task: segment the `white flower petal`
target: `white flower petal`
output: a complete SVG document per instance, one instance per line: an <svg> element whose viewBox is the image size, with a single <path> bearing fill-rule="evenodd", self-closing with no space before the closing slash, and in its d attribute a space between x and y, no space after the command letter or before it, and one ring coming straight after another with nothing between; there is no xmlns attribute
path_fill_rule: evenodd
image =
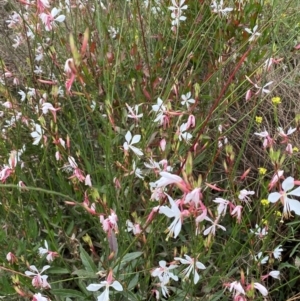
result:
<svg viewBox="0 0 300 301"><path fill-rule="evenodd" d="M254 287L258 290L259 290L259 291L263 296L267 296L268 295L268 291L264 286L259 283L254 283Z"/></svg>
<svg viewBox="0 0 300 301"><path fill-rule="evenodd" d="M125 140L128 142L129 145L132 138L132 135L130 131L128 131L125 136Z"/></svg>
<svg viewBox="0 0 300 301"><path fill-rule="evenodd" d="M132 139L131 144L135 144L139 142L141 138L141 135L135 135Z"/></svg>
<svg viewBox="0 0 300 301"><path fill-rule="evenodd" d="M131 145L129 145L129 147L135 154L139 156L143 156L143 152L139 149Z"/></svg>
<svg viewBox="0 0 300 301"><path fill-rule="evenodd" d="M281 195L281 194L277 192L275 192L271 193L268 197L268 201L272 203L274 203L278 201L280 199Z"/></svg>
<svg viewBox="0 0 300 301"><path fill-rule="evenodd" d="M97 301L109 301L109 290L110 289L106 288L103 293L99 296L97 297Z"/></svg>
<svg viewBox="0 0 300 301"><path fill-rule="evenodd" d="M289 177L285 179L282 184L282 187L284 191L288 191L292 189L294 186L294 179L293 177Z"/></svg>
<svg viewBox="0 0 300 301"><path fill-rule="evenodd" d="M300 196L300 187L297 187L297 188L293 190L286 194L289 195Z"/></svg>
<svg viewBox="0 0 300 301"><path fill-rule="evenodd" d="M196 270L194 270L194 284L197 284L198 280L199 282L200 277Z"/></svg>
<svg viewBox="0 0 300 301"><path fill-rule="evenodd" d="M122 286L118 281L114 281L111 285L111 288L112 286L115 290L119 291L123 291L123 287Z"/></svg>
<svg viewBox="0 0 300 301"><path fill-rule="evenodd" d="M285 200L288 201L289 207L290 207L290 211L294 211L297 215L300 215L300 202L296 200L292 199L287 198L289 199Z"/></svg>
<svg viewBox="0 0 300 301"><path fill-rule="evenodd" d="M97 291L105 285L102 284L91 284L87 287L85 288L89 291L93 291L93 292Z"/></svg>

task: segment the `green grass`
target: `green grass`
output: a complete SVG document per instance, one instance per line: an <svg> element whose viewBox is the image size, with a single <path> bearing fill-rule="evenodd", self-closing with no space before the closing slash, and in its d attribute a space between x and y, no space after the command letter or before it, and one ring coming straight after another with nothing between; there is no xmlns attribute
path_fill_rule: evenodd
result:
<svg viewBox="0 0 300 301"><path fill-rule="evenodd" d="M11 27L0 52L7 53L1 59L1 77L0 93L2 101L0 155L0 202L0 296L14 300L96 300L105 287L94 293L89 285L117 281L110 289L110 300L258 300L265 300L256 288L260 283L268 292L268 301L296 301L299 284L299 219L297 211L283 217L284 194L280 203L262 202L273 192L284 190L283 180L291 176L299 186L298 104L299 54L295 48L299 43L299 1L234 1L225 1L224 7L234 8L225 15L214 12L210 1L185 1L181 14L187 18L172 28L171 1L150 1L148 8L143 1L91 1L69 8L63 3L52 1L44 14L59 6L66 19L47 31L35 6L28 6L12 1L6 8L20 13L20 20ZM47 264L51 267L43 272L49 282L34 283L28 273L32 264L40 271ZM25 39L17 49L19 65L8 60L14 38L19 35ZM45 248L44 241L56 255L53 262L47 263L46 255L39 256L39 248ZM159 190L155 188L168 173L175 179ZM281 170L284 176L269 190L270 182ZM280 280L271 277L260 278L272 271L280 271ZM185 278L187 262L177 257L198 262L190 265L191 272ZM243 189L253 192L246 201L239 197ZM279 126L287 133L290 127L297 129L286 137L277 131ZM227 199L225 212L215 201ZM258 34L252 39L246 28L252 31L256 24ZM258 136L263 130L269 133L268 141ZM215 233L206 234L208 227L217 224ZM265 67L266 59L276 59L270 68ZM273 252L280 245L283 250L279 258ZM128 130L136 143L126 142ZM172 274L161 274L165 263ZM269 94L261 89L270 81ZM243 206L240 219L233 213ZM184 101L189 91L191 100L187 105ZM36 66L42 67L42 74L35 73ZM68 91L66 84L69 79L74 80ZM13 85L13 78L19 78L20 85ZM30 27L35 37L25 35ZM53 105L47 113L44 103ZM280 97L281 103L275 104L274 97ZM38 53L43 53L43 59L37 60ZM11 77L2 75L9 71L13 73ZM127 231L131 221L134 231ZM41 130L32 135L38 124ZM180 231L174 220L183 225ZM194 268L200 276L195 280ZM266 263L259 262L268 255ZM26 94L22 101L20 91ZM264 166L266 173L258 172ZM131 114L140 115L132 119Z"/></svg>

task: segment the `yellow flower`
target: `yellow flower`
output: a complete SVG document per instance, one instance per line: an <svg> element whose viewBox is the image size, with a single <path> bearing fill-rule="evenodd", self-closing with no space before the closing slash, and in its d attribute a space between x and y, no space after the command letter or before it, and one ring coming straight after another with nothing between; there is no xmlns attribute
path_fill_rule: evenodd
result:
<svg viewBox="0 0 300 301"><path fill-rule="evenodd" d="M293 152L299 152L299 149L297 147L293 147Z"/></svg>
<svg viewBox="0 0 300 301"><path fill-rule="evenodd" d="M261 116L256 116L255 119L256 123L261 124L263 119Z"/></svg>
<svg viewBox="0 0 300 301"><path fill-rule="evenodd" d="M262 223L265 225L268 225L268 220L264 219L262 219Z"/></svg>
<svg viewBox="0 0 300 301"><path fill-rule="evenodd" d="M260 175L265 175L267 171L267 169L262 167L258 168L258 170Z"/></svg>
<svg viewBox="0 0 300 301"><path fill-rule="evenodd" d="M269 206L269 202L270 203L267 199L262 199L261 202L262 205L265 206Z"/></svg>
<svg viewBox="0 0 300 301"><path fill-rule="evenodd" d="M281 103L281 98L279 97L273 97L272 99L272 103L275 105L277 105Z"/></svg>
<svg viewBox="0 0 300 301"><path fill-rule="evenodd" d="M275 211L276 218L277 217L281 217L282 215L280 211Z"/></svg>

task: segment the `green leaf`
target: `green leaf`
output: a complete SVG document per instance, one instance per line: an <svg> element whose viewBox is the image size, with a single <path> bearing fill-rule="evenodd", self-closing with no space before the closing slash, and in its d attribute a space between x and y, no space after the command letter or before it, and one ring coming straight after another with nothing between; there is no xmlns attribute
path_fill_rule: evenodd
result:
<svg viewBox="0 0 300 301"><path fill-rule="evenodd" d="M129 253L124 256L121 262L121 264L124 264L129 262L139 257L144 253L142 252L131 252L133 253Z"/></svg>
<svg viewBox="0 0 300 301"><path fill-rule="evenodd" d="M72 275L77 275L78 277L89 278L93 278L97 279L99 277L94 273L96 272L91 272L81 269L79 270L77 270L72 273Z"/></svg>
<svg viewBox="0 0 300 301"><path fill-rule="evenodd" d="M64 268L56 267L54 267L50 269L47 272L47 273L52 274L70 274L70 271L68 269Z"/></svg>
<svg viewBox="0 0 300 301"><path fill-rule="evenodd" d="M80 246L80 257L85 268L88 272L92 272L96 273L97 272L97 268L93 261L86 251L85 251L81 245Z"/></svg>
<svg viewBox="0 0 300 301"><path fill-rule="evenodd" d="M81 298L85 298L86 296L82 293L78 291L70 289L51 289L51 293L54 295L62 297L66 297Z"/></svg>
<svg viewBox="0 0 300 301"><path fill-rule="evenodd" d="M130 281L128 285L127 290L129 290L129 291L135 288L138 282L139 278L139 273L137 273Z"/></svg>

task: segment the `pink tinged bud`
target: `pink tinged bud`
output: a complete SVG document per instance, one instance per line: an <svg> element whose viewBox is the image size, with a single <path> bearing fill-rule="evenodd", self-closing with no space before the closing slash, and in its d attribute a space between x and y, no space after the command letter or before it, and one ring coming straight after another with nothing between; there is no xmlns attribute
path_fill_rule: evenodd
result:
<svg viewBox="0 0 300 301"><path fill-rule="evenodd" d="M10 101L6 101L6 102L2 104L5 108L10 109L12 108L12 103Z"/></svg>
<svg viewBox="0 0 300 301"><path fill-rule="evenodd" d="M286 147L286 152L289 154L293 154L293 148L291 144L289 142Z"/></svg>
<svg viewBox="0 0 300 301"><path fill-rule="evenodd" d="M66 142L67 148L70 149L70 138L67 134Z"/></svg>
<svg viewBox="0 0 300 301"><path fill-rule="evenodd" d="M243 174L240 179L243 180L245 179L251 170L251 168L248 168Z"/></svg>
<svg viewBox="0 0 300 301"><path fill-rule="evenodd" d="M24 190L28 191L28 188L27 190L26 186L23 181L19 181L18 183L18 187L21 189L19 190L23 190L24 192Z"/></svg>
<svg viewBox="0 0 300 301"><path fill-rule="evenodd" d="M20 83L19 79L16 77L13 79L13 84L15 85L19 85Z"/></svg>
<svg viewBox="0 0 300 301"><path fill-rule="evenodd" d="M273 176L272 180L271 181L268 186L268 190L270 190L275 186L278 181L283 175L284 171L282 170L278 170Z"/></svg>
<svg viewBox="0 0 300 301"><path fill-rule="evenodd" d="M247 90L245 98L246 100L247 101L251 99L252 95L251 89Z"/></svg>
<svg viewBox="0 0 300 301"><path fill-rule="evenodd" d="M162 151L165 151L166 147L166 141L164 137L160 142L160 147Z"/></svg>
<svg viewBox="0 0 300 301"><path fill-rule="evenodd" d="M92 184L90 175L88 174L85 179L85 185L91 187L92 187Z"/></svg>
<svg viewBox="0 0 300 301"><path fill-rule="evenodd" d="M146 224L151 223L154 218L154 216L158 213L160 206L157 206L153 208L152 209L146 221Z"/></svg>
<svg viewBox="0 0 300 301"><path fill-rule="evenodd" d="M11 263L15 263L17 260L16 256L11 252L9 252L6 256L7 261Z"/></svg>
<svg viewBox="0 0 300 301"><path fill-rule="evenodd" d="M114 271L110 270L108 276L107 277L107 281L109 285L112 284L113 280L113 272Z"/></svg>
<svg viewBox="0 0 300 301"><path fill-rule="evenodd" d="M119 179L115 177L113 180L114 184L116 189L121 189L121 185Z"/></svg>
<svg viewBox="0 0 300 301"><path fill-rule="evenodd" d="M55 156L56 160L58 161L62 159L61 155L59 151L56 151Z"/></svg>
<svg viewBox="0 0 300 301"><path fill-rule="evenodd" d="M194 128L195 126L195 117L194 115L190 115L188 118L187 124L186 126L186 130L188 130L190 128Z"/></svg>

